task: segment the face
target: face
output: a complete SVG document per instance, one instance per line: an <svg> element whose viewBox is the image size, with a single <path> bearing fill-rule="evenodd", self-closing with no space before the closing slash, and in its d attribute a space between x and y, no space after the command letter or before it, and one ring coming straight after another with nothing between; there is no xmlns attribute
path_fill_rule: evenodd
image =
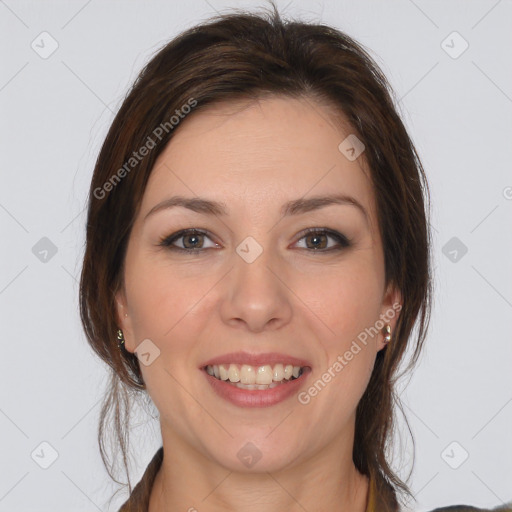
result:
<svg viewBox="0 0 512 512"><path fill-rule="evenodd" d="M147 390L160 413L163 440L204 464L218 465L233 471L273 471L297 466L324 454L345 452L351 456L356 407L368 384L377 352L384 347L382 325L396 325L399 293L390 288L385 290L383 249L378 229L372 185L362 157L349 159L337 146L352 132L333 121L328 110L311 99L270 98L252 102L216 105L187 117L155 164L130 236L125 263L124 288L117 293L119 325L123 328L126 349L138 355Z"/></svg>

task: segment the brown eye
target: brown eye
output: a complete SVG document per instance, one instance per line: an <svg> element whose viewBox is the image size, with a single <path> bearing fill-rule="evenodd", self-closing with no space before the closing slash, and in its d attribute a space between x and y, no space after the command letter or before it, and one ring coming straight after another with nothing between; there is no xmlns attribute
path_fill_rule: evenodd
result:
<svg viewBox="0 0 512 512"><path fill-rule="evenodd" d="M331 250L337 250L348 247L350 243L344 235L335 231L323 229L309 229L302 233L302 237L298 241L305 240L305 249L313 251L327 252ZM336 242L333 245L332 241Z"/></svg>
<svg viewBox="0 0 512 512"><path fill-rule="evenodd" d="M186 230L183 230L173 234L161 240L159 245L166 247L171 250L183 251L190 253L200 253L209 248L214 248L219 246L215 242L211 242L210 246L205 246L205 240L211 239L210 238L207 233L203 231L195 229L190 229Z"/></svg>
<svg viewBox="0 0 512 512"><path fill-rule="evenodd" d="M193 234L187 234L181 237L183 240L183 244L184 248L189 249L193 249L202 248L204 241L203 239L204 235L199 233L195 233Z"/></svg>

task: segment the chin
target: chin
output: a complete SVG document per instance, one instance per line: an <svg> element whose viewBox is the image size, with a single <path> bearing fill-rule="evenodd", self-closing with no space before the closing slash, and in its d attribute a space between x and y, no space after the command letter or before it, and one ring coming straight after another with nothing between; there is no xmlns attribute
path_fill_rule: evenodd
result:
<svg viewBox="0 0 512 512"><path fill-rule="evenodd" d="M241 435L220 446L212 447L211 455L211 459L226 469L230 471L241 473L255 473L278 472L286 468L296 460L298 452L296 446L299 443L288 443L288 445L283 444L283 439L287 438L290 442L290 437L285 435L278 439L265 438L266 434L256 436L249 433L246 435Z"/></svg>

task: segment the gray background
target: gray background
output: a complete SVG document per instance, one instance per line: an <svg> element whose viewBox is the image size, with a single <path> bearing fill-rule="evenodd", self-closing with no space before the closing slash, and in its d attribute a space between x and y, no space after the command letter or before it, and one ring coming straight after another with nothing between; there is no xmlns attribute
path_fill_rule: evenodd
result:
<svg viewBox="0 0 512 512"><path fill-rule="evenodd" d="M86 344L77 313L78 281L83 248L86 196L95 158L124 93L150 55L180 31L230 6L254 7L263 3L192 0L185 5L162 1L53 1L49 2L0 0L0 127L1 159L0 218L2 241L0 283L2 342L0 401L0 511L63 511L108 510L107 501L117 487L109 482L97 452L96 433L100 400L104 391L106 370ZM420 511L457 502L490 507L512 499L512 267L512 175L511 171L512 99L512 3L508 1L306 1L276 2L284 14L335 25L369 47L397 92L403 117L423 160L432 190L435 267L435 306L425 353L402 396L416 443L416 465L410 482ZM136 482L160 443L157 421L141 417L132 434L136 456L132 470ZM404 476L409 471L412 445L403 422L394 466ZM126 496L118 495L109 510L114 510ZM46 470L40 466L52 463L52 448L59 456ZM48 57L53 38L58 49Z"/></svg>

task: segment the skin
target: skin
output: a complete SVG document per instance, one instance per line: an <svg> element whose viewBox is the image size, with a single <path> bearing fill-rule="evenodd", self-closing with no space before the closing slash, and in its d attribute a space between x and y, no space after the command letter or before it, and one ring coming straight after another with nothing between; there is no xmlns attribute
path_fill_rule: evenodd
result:
<svg viewBox="0 0 512 512"><path fill-rule="evenodd" d="M337 147L351 132L346 123L334 122L331 111L309 98L297 99L274 97L242 103L217 104L186 118L156 162L131 233L126 255L123 288L116 294L119 324L124 331L126 349L133 352L142 340L149 338L161 353L149 366L140 365L149 395L159 411L165 457L151 492L150 512L187 510L210 511L279 511L328 510L365 512L369 480L358 472L352 460L356 408L368 384L378 351L384 347L382 332L370 338L348 364L305 406L294 397L267 408L240 408L226 401L213 392L199 366L213 357L239 350L257 353L280 352L308 360L312 369L300 391L307 390L351 345L358 335L384 315L401 299L398 290L385 286L383 253L372 186L363 156L350 162ZM366 209L367 217L353 205L331 205L299 215L281 216L280 206L290 200L330 194L334 191L352 196ZM143 219L154 206L172 196L199 197L224 202L230 215L207 215L179 207L164 209ZM184 228L199 228L212 234L192 241L192 246L207 248L200 255L181 253L159 245L160 240ZM305 228L328 228L344 234L351 242L350 247L329 251L339 243L329 236L320 238L321 249L311 249L315 235L300 235ZM248 235L254 238L264 250L254 262L248 264L234 250ZM249 441L261 451L261 459L249 469L243 465L236 454ZM388 322L393 331L399 314ZM187 241L182 238L174 242L180 248Z"/></svg>

